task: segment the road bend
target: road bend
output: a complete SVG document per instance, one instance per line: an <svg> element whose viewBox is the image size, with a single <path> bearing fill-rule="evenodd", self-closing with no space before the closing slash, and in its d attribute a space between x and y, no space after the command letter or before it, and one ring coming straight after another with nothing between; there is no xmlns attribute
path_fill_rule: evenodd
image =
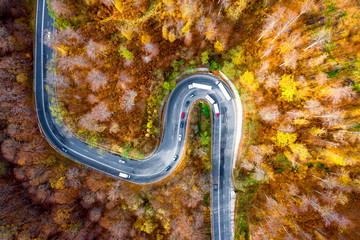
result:
<svg viewBox="0 0 360 240"><path fill-rule="evenodd" d="M150 156L142 160L130 159L125 159L117 153L107 151L99 153L97 148L89 148L89 144L66 132L66 127L52 116L50 108L54 102L49 99L55 95L51 92L51 87L45 82L46 74L46 65L54 52L43 43L47 36L44 29L54 32L54 19L50 18L46 0L37 0L34 60L34 87L36 107L39 126L45 138L56 151L70 159L93 169L104 173L114 178L121 179L137 184L150 184L168 177L180 162L173 159L176 155L180 157L184 152L185 139L187 128L188 115L192 104L199 99L207 101L204 96L209 95L218 104L220 116L216 116L214 106L210 103L212 115L212 162L211 209L212 239L233 239L231 207L231 194L233 190L232 179L232 170L233 162L236 157L236 152L235 139L239 137L237 132L238 118L242 118L237 112L236 107L241 106L240 102L234 98L234 93L230 87L218 77L204 73L197 73L189 76L180 81L171 93L165 106L165 112L162 124L162 140L155 152ZM196 83L211 86L211 90L196 88L189 89L189 84ZM222 82L232 99L227 99L217 84L218 81ZM185 113L184 127L180 127L182 111Z"/></svg>

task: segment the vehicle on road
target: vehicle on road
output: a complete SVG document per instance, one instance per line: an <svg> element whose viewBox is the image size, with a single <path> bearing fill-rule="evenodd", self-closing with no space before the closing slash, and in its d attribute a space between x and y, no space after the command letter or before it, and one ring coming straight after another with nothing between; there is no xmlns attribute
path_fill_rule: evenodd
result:
<svg viewBox="0 0 360 240"><path fill-rule="evenodd" d="M51 32L49 31L47 34L47 37L50 41L51 36Z"/></svg>
<svg viewBox="0 0 360 240"><path fill-rule="evenodd" d="M180 128L183 128L184 126L184 121L181 121L180 124Z"/></svg>
<svg viewBox="0 0 360 240"><path fill-rule="evenodd" d="M216 103L215 102L215 100L208 95L206 95L205 98L207 100L212 104Z"/></svg>
<svg viewBox="0 0 360 240"><path fill-rule="evenodd" d="M222 83L219 81L216 82L216 83L219 87L221 91L225 97L228 102L229 100L230 102L231 98L229 94Z"/></svg>
<svg viewBox="0 0 360 240"><path fill-rule="evenodd" d="M188 107L190 103L190 101L186 101L185 106L186 107Z"/></svg>
<svg viewBox="0 0 360 240"><path fill-rule="evenodd" d="M216 184L213 185L214 191L217 191L218 189L218 185Z"/></svg>
<svg viewBox="0 0 360 240"><path fill-rule="evenodd" d="M182 112L181 116L182 120L185 116L185 112Z"/></svg>
<svg viewBox="0 0 360 240"><path fill-rule="evenodd" d="M61 150L66 153L69 151L65 148L63 147L62 147Z"/></svg>
<svg viewBox="0 0 360 240"><path fill-rule="evenodd" d="M119 158L119 163L123 163L124 165L125 161L121 159L120 159Z"/></svg>
<svg viewBox="0 0 360 240"><path fill-rule="evenodd" d="M178 137L178 141L181 141L182 139L182 135L179 135Z"/></svg>
<svg viewBox="0 0 360 240"><path fill-rule="evenodd" d="M194 91L190 96L190 98L192 98L196 96L196 93Z"/></svg>
<svg viewBox="0 0 360 240"><path fill-rule="evenodd" d="M220 114L218 104L214 104L214 106L213 104L216 116L219 116Z"/></svg>
<svg viewBox="0 0 360 240"><path fill-rule="evenodd" d="M168 171L171 169L171 166L168 166L163 170Z"/></svg>
<svg viewBox="0 0 360 240"><path fill-rule="evenodd" d="M212 90L212 86L203 84L193 83L191 84L189 84L188 87L190 89L195 88L207 90L209 91Z"/></svg>
<svg viewBox="0 0 360 240"><path fill-rule="evenodd" d="M178 155L175 155L173 158L174 163L178 158Z"/></svg>
<svg viewBox="0 0 360 240"><path fill-rule="evenodd" d="M120 172L119 175L119 177L124 178L130 178L130 175L125 173Z"/></svg>

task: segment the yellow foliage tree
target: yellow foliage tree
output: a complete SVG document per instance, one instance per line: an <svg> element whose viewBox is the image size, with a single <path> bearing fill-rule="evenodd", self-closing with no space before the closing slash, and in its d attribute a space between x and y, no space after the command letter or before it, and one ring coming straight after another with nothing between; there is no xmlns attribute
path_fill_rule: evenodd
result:
<svg viewBox="0 0 360 240"><path fill-rule="evenodd" d="M54 220L55 222L60 224L64 222L69 219L71 215L70 210L66 209L59 209L56 213L55 219Z"/></svg>
<svg viewBox="0 0 360 240"><path fill-rule="evenodd" d="M240 82L246 86L250 91L255 92L259 87L259 82L255 78L253 73L248 71L247 71L241 76L240 81Z"/></svg>
<svg viewBox="0 0 360 240"><path fill-rule="evenodd" d="M309 133L315 136L319 136L327 132L323 129L321 128L312 127L309 131Z"/></svg>
<svg viewBox="0 0 360 240"><path fill-rule="evenodd" d="M326 160L333 164L339 165L342 166L346 166L347 164L347 159L346 159L342 156L339 154L337 154L327 150L324 150L322 153Z"/></svg>
<svg viewBox="0 0 360 240"><path fill-rule="evenodd" d="M217 52L221 52L224 51L224 44L219 41L216 41L214 45L214 47Z"/></svg>
<svg viewBox="0 0 360 240"><path fill-rule="evenodd" d="M141 42L144 44L151 42L151 36L146 34L145 34L141 36Z"/></svg>
<svg viewBox="0 0 360 240"><path fill-rule="evenodd" d="M58 45L60 46L55 46L55 48L58 52L59 54L64 56L67 55L68 51L69 53L69 48L63 45Z"/></svg>
<svg viewBox="0 0 360 240"><path fill-rule="evenodd" d="M283 74L282 78L280 81L281 96L285 101L289 102L293 101L294 96L296 91L296 87L297 83L294 80L294 76L292 75Z"/></svg>
<svg viewBox="0 0 360 240"><path fill-rule="evenodd" d="M120 12L124 11L123 10L123 5L122 1L118 0L114 0L115 6L116 9Z"/></svg>
<svg viewBox="0 0 360 240"><path fill-rule="evenodd" d="M281 131L277 131L277 135L275 139L275 144L280 147L283 147L291 145L295 142L297 138L297 134L295 132L294 134L288 133L284 133Z"/></svg>
<svg viewBox="0 0 360 240"><path fill-rule="evenodd" d="M182 29L181 31L181 35L183 36L190 31L190 28L192 24L193 23L189 20Z"/></svg>
<svg viewBox="0 0 360 240"><path fill-rule="evenodd" d="M291 44L290 43L286 41L286 42L283 43L280 47L280 49L281 53L285 53L291 49Z"/></svg>
<svg viewBox="0 0 360 240"><path fill-rule="evenodd" d="M167 40L169 36L169 32L166 26L164 25L162 28L162 34L163 38Z"/></svg>
<svg viewBox="0 0 360 240"><path fill-rule="evenodd" d="M289 151L284 151L284 154L287 159L292 162L292 165L295 166L295 158L296 158L294 154Z"/></svg>
<svg viewBox="0 0 360 240"><path fill-rule="evenodd" d="M301 162L305 162L308 158L312 157L311 156L308 151L306 147L307 146L305 146L301 144L290 144L290 147L293 153L298 157Z"/></svg>
<svg viewBox="0 0 360 240"><path fill-rule="evenodd" d="M146 232L147 234L151 234L153 231L158 225L159 224L154 223L151 218L148 218L144 221L139 218L135 223L135 228L137 228L141 230L142 231Z"/></svg>
<svg viewBox="0 0 360 240"><path fill-rule="evenodd" d="M117 14L115 17L120 20L121 19L131 20L140 18L141 15L145 12L147 8L147 4L141 4L141 0L140 2L140 6L136 7L135 6L136 3L134 1L130 0L113 0L114 5L115 3L115 8L118 10L120 14ZM140 7L142 8L137 8Z"/></svg>
<svg viewBox="0 0 360 240"><path fill-rule="evenodd" d="M226 11L226 15L231 19L235 21L239 18L241 13L245 8L247 4L247 1L245 0L236 0L238 1L234 1L231 5Z"/></svg>
<svg viewBox="0 0 360 240"><path fill-rule="evenodd" d="M171 43L175 41L176 40L176 36L171 30L168 35L168 39Z"/></svg>
<svg viewBox="0 0 360 240"><path fill-rule="evenodd" d="M166 217L165 216L166 211L165 210L160 208L157 212L159 213L156 215L159 220L160 218L163 227L167 235L170 231L170 219Z"/></svg>
<svg viewBox="0 0 360 240"><path fill-rule="evenodd" d="M128 40L131 40L133 36L134 28L134 27L130 25L126 25L120 28L122 29L120 30L122 35Z"/></svg>
<svg viewBox="0 0 360 240"><path fill-rule="evenodd" d="M310 124L310 121L305 119L296 119L292 122L296 125L305 125Z"/></svg>
<svg viewBox="0 0 360 240"><path fill-rule="evenodd" d="M26 82L28 79L27 75L23 74L25 73L20 73L20 74L16 76L16 81L20 83Z"/></svg>
<svg viewBox="0 0 360 240"><path fill-rule="evenodd" d="M201 55L201 61L203 65L208 64L209 60L209 52L208 51L204 51Z"/></svg>
<svg viewBox="0 0 360 240"><path fill-rule="evenodd" d="M339 175L339 180L342 185L343 186L345 187L353 184L351 183L353 182L350 176L349 177L349 172L343 169L341 169L340 176Z"/></svg>
<svg viewBox="0 0 360 240"><path fill-rule="evenodd" d="M65 187L64 185L65 177L63 176L59 178L51 178L50 181L51 187L57 189L64 189Z"/></svg>
<svg viewBox="0 0 360 240"><path fill-rule="evenodd" d="M244 51L241 47L237 47L237 48L231 50L228 52L232 55L231 58L232 61L235 65L240 66L240 65L245 63L245 60Z"/></svg>

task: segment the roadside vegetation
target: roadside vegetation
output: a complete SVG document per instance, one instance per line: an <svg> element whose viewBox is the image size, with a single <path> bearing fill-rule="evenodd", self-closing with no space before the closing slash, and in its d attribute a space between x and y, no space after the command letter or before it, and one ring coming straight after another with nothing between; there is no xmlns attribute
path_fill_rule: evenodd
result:
<svg viewBox="0 0 360 240"><path fill-rule="evenodd" d="M290 1L281 3L267 5L264 12L255 19L262 22L262 27L254 31L242 44L242 63L236 64L237 58L233 58L223 64L223 71L234 79L244 105L245 115L243 129L244 136L241 148L241 156L234 174L236 188L238 192L237 221L237 233L239 239L321 239L360 238L358 230L360 223L357 217L359 198L359 151L360 133L357 129L360 117L359 66L359 7L354 1L311 1L299 2Z"/></svg>
<svg viewBox="0 0 360 240"><path fill-rule="evenodd" d="M89 141L93 147L99 145L120 151L127 157L141 158L154 150L160 132L159 119L160 107L176 84L179 74L204 65L215 73L220 70L226 74L237 88L244 106L243 138L240 149L240 156L233 174L237 200L235 238L243 239L359 239L359 229L360 154L360 85L359 4L356 0L254 1L160 1L60 0L49 0L51 13L56 19L57 32L45 33L46 44L55 50L53 60L47 64L47 89L52 98L52 112L59 123L70 129L71 133ZM3 201L0 211L2 239L22 238L105 239L204 239L209 238L210 129L209 110L206 104L196 104L190 118L189 140L186 155L181 166L170 178L152 186L137 186L121 181L116 181L62 158L51 150L39 132L32 103L32 24L29 20L33 9L32 1L0 2L0 22L1 134L0 138L2 158L0 166Z"/></svg>

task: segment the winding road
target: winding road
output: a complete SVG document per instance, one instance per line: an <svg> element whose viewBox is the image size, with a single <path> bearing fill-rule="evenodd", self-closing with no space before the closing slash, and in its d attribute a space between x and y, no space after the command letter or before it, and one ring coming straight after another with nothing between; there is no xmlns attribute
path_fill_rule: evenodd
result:
<svg viewBox="0 0 360 240"><path fill-rule="evenodd" d="M219 106L220 112L219 116L214 115L214 106L210 104L212 112L212 170L211 211L212 239L233 239L233 220L231 198L233 194L232 173L233 164L237 156L237 150L241 136L241 129L242 113L240 100L231 83L213 75L199 72L189 76L180 81L170 95L165 106L165 110L161 142L155 152L149 157L143 160L129 159L122 158L119 154L110 152L98 153L97 148L89 148L88 144L75 137L64 134L63 127L57 124L51 113L49 95L45 88L46 64L54 52L44 44L44 29L54 30L54 21L49 15L46 0L38 0L36 12L36 29L34 57L34 87L37 113L39 125L43 135L53 148L66 157L113 177L121 179L137 184L146 184L156 182L165 178L176 168L184 151L185 140L188 116L191 105L197 100L201 99L205 100L205 95L210 95ZM211 91L195 88L189 90L188 85L195 82L212 86ZM228 102L216 83L221 80L232 99ZM185 112L185 126L180 128L181 112ZM129 178L120 178L119 173L123 173L130 176ZM196 93L195 97L191 97L191 93ZM179 135L183 136L181 140L178 139ZM175 155L180 156L174 161ZM185 103L190 100L189 106Z"/></svg>

